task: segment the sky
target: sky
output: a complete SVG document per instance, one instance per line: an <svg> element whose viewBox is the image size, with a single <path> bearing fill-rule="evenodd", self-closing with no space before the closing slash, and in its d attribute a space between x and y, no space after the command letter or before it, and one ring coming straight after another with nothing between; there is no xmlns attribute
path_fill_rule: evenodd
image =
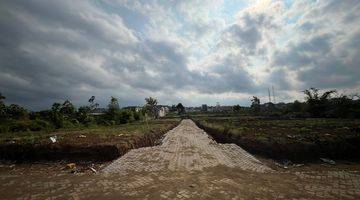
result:
<svg viewBox="0 0 360 200"><path fill-rule="evenodd" d="M6 104L16 103L32 110L49 108L54 102L61 102L68 99L78 106L87 104L88 99L94 95L102 107L106 106L112 96L117 97L121 106L141 105L145 103L144 98L151 96L157 98L160 104L172 105L180 102L187 106L198 106L202 104L215 105L217 101L222 105L249 105L252 96L258 96L263 103L268 101L268 88L274 87L276 102L290 102L296 99L303 100L303 90L314 86L323 90L335 89L342 93L360 93L360 0L281 0L101 0L78 1L68 0L55 1L41 0L2 0L0 4L0 93L6 97Z"/></svg>

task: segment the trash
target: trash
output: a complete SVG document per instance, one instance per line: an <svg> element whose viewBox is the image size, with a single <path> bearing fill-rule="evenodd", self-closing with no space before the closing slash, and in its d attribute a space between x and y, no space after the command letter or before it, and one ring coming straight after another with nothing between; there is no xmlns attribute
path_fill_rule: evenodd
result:
<svg viewBox="0 0 360 200"><path fill-rule="evenodd" d="M74 163L70 163L66 165L68 166L66 168L71 170L71 173L76 173L76 164Z"/></svg>
<svg viewBox="0 0 360 200"><path fill-rule="evenodd" d="M77 137L79 138L87 138L85 137L87 136L82 134Z"/></svg>
<svg viewBox="0 0 360 200"><path fill-rule="evenodd" d="M56 143L57 141L57 136L51 136L49 139L53 142L51 143Z"/></svg>
<svg viewBox="0 0 360 200"><path fill-rule="evenodd" d="M119 134L118 136L120 137L124 135L125 134Z"/></svg>
<svg viewBox="0 0 360 200"><path fill-rule="evenodd" d="M295 164L292 166L297 167L301 167L305 165L303 164Z"/></svg>
<svg viewBox="0 0 360 200"><path fill-rule="evenodd" d="M289 166L293 164L292 163L290 160L285 160L287 159L279 161L282 163L279 163L275 162L275 166L276 165L285 169L288 169Z"/></svg>
<svg viewBox="0 0 360 200"><path fill-rule="evenodd" d="M296 137L292 135L287 135L288 138L295 139Z"/></svg>
<svg viewBox="0 0 360 200"><path fill-rule="evenodd" d="M321 158L319 159L326 163L333 165L337 164L334 162L336 161L334 161L330 159L325 158Z"/></svg>
<svg viewBox="0 0 360 200"><path fill-rule="evenodd" d="M89 167L91 168L89 169L95 173L97 173L97 172L93 167Z"/></svg>
<svg viewBox="0 0 360 200"><path fill-rule="evenodd" d="M292 162L289 160L285 160L287 159L281 161L284 167L284 168L288 168L289 165L292 165Z"/></svg>
<svg viewBox="0 0 360 200"><path fill-rule="evenodd" d="M14 144L17 143L13 140L6 139L5 142L9 144Z"/></svg>

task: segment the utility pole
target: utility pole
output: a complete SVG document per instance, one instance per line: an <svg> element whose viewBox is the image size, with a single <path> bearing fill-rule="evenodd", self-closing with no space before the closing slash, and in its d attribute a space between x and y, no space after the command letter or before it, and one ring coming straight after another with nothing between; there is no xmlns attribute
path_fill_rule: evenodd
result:
<svg viewBox="0 0 360 200"><path fill-rule="evenodd" d="M268 88L268 92L269 102L270 104L271 100L270 88Z"/></svg>
<svg viewBox="0 0 360 200"><path fill-rule="evenodd" d="M274 87L272 85L273 98L274 105L276 103L275 98Z"/></svg>

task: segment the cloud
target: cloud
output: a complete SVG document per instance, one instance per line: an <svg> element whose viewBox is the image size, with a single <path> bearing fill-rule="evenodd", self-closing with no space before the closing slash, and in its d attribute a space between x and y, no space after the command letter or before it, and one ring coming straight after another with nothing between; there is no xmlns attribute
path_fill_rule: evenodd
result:
<svg viewBox="0 0 360 200"><path fill-rule="evenodd" d="M123 106L143 104L145 96L158 96L160 103L172 104L181 101L191 105L197 105L219 101L229 104L238 102L246 103L252 95L267 96L267 87L274 85L282 100L287 101L297 98L296 92L311 86L326 88L356 88L359 84L359 42L360 38L359 21L360 15L357 11L360 5L359 1L315 1L286 3L282 1L224 1L218 0L196 1L95 1L14 1L0 2L0 90L7 98L7 103L18 103L33 109L40 109L48 107L54 102L68 98L78 105L86 104L88 97L95 95L102 105L106 105L109 96L118 96Z"/></svg>

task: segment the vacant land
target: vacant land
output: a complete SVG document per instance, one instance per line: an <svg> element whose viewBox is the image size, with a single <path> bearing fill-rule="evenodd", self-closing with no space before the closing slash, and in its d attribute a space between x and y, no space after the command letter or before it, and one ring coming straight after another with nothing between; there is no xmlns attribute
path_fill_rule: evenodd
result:
<svg viewBox="0 0 360 200"><path fill-rule="evenodd" d="M98 126L86 128L69 130L61 130L53 132L25 132L0 134L0 159L21 161L34 160L86 160L105 161L114 159L124 154L131 149L140 147L149 146L156 144L163 134L180 123L179 117L170 119L152 120L148 122L139 122L113 126Z"/></svg>
<svg viewBox="0 0 360 200"><path fill-rule="evenodd" d="M197 125L205 130L219 142L228 142L235 143L253 153L262 155L277 159L308 160L317 159L320 157L328 157L336 159L356 159L360 158L360 120L334 119L279 119L241 116L211 115L203 115L192 116Z"/></svg>
<svg viewBox="0 0 360 200"><path fill-rule="evenodd" d="M220 144L216 142L190 120L183 120L181 124L167 133L159 146L141 148L132 150L102 170L106 173L79 173L75 174L50 172L48 173L34 173L34 171L43 170L35 166L21 174L23 167L16 165L10 170L0 170L0 191L3 199L44 199L48 198L57 199L359 199L360 193L360 175L359 170L334 169L332 165L322 166L320 170L315 170L311 167L306 171L278 171L270 168L235 144Z"/></svg>

